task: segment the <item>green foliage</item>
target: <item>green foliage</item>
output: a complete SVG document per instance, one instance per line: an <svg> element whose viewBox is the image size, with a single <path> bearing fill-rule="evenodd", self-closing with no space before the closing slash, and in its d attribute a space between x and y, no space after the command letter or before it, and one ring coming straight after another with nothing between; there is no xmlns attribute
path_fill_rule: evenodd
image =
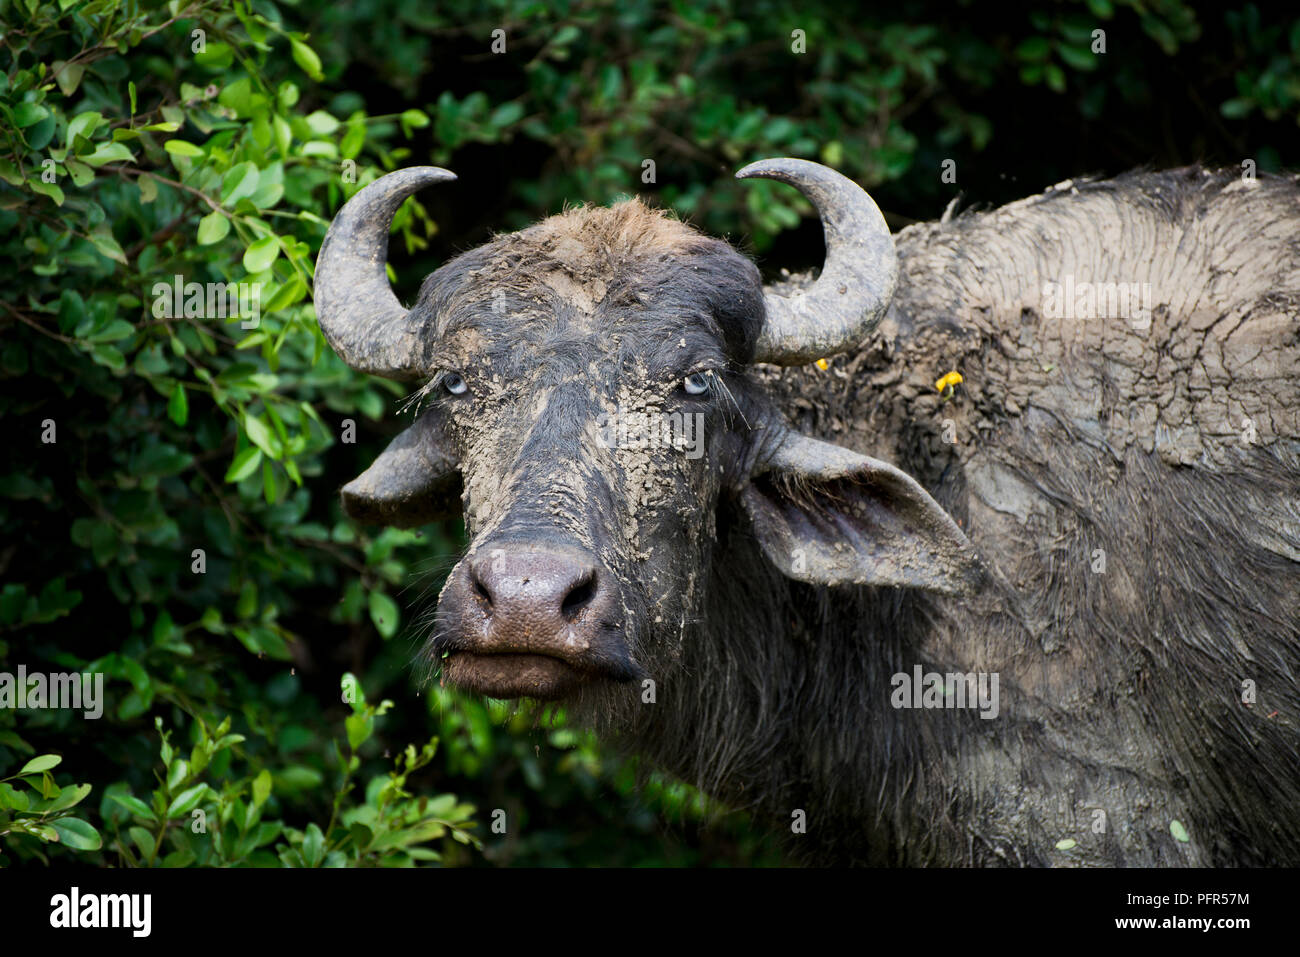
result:
<svg viewBox="0 0 1300 957"><path fill-rule="evenodd" d="M45 387L5 394L4 414L27 425L4 471L5 525L18 531L18 512L30 515L12 545L27 554L52 546L60 560L10 566L0 600L0 622L23 646L16 656L0 641L0 658L105 674L111 707L101 726L58 711L0 712L0 770L37 737L67 748L101 741L111 725L137 730L149 714L191 726L195 739L188 759L174 758L164 735L163 768L148 803L138 800L144 743L138 730L109 751L127 778L108 785L101 811L114 854L127 863L203 864L274 863L277 855L260 849L279 838L282 862L391 864L438 859L424 844L446 831L469 845L466 807L447 797L413 803L403 783L433 760L433 745L398 753L399 771L373 779L365 804L333 810L367 841L311 823L303 830L260 819L265 802L313 813L307 794L328 772L330 750L303 729L321 712L284 665L249 669L251 661L288 663L307 655L300 627L362 628L372 620L385 640L397 634L401 612L387 591L408 581L423 535L389 530L365 536L339 520L327 487L314 518L309 483L320 478L344 414L381 418L396 393L343 367L325 347L308 303L313 262L332 207L399 158L397 122L366 114L351 96L309 108L296 85L318 64L307 37L284 26L275 8L212 3L180 5L28 4L21 38L6 30L14 67L2 76L0 172L8 186L0 202L3 254L25 279L3 304L9 323L29 334L11 339L3 353L5 373ZM86 795L29 768L14 778L37 793L5 786L6 834L25 834L83 852L101 848L94 828L61 812ZM260 293L260 316L212 309L211 283L246 283ZM285 617L315 590L340 595L292 623ZM202 841L176 822L198 811L212 819L211 841ZM341 797L359 766L366 735L351 738ZM429 219L408 211L400 218L414 245ZM20 858L51 850L20 841L11 850ZM62 622L81 608L75 630L33 628Z"/></svg>
<svg viewBox="0 0 1300 957"><path fill-rule="evenodd" d="M315 257L332 213L360 187L399 165L434 162L483 179L478 192L431 191L403 204L394 227L397 288L408 291L449 252L573 203L646 191L717 235L745 230L760 251L811 226L805 201L774 182L727 183L738 165L773 154L813 157L935 212L960 188L938 178L942 158L960 155L964 172L992 153L1026 155L1036 187L1087 168L1073 153L1041 150L1021 104L1099 123L1127 110L1159 99L1168 63L1200 77L1210 37L1231 45L1222 83L1194 99L1233 163L1246 154L1276 168L1300 98L1300 26L1267 20L1250 4L1228 9L1177 0L1095 0L1007 5L1002 25L971 5L922 3L862 16L825 2L537 0L361 0L347 4L157 0L0 0L0 261L7 265L0 305L0 411L7 438L0 451L0 670L103 673L105 712L0 708L0 863L79 861L119 865L691 864L777 861L769 845L690 789L598 750L590 736L500 702L469 700L436 685L413 691L408 674L427 608L462 541L456 523L409 531L357 527L342 518L335 494L401 426L401 387L349 371L324 344L310 301ZM510 824L505 835L490 834L476 815L501 808ZM1157 147L1136 134L1126 166L1150 160ZM1097 27L1108 33L1105 57L1091 51ZM490 51L495 29L505 30L505 54Z"/></svg>
<svg viewBox="0 0 1300 957"><path fill-rule="evenodd" d="M285 809L284 795L321 783L320 774L306 767L251 771L238 747L247 738L232 732L229 716L211 731L201 719L195 722L196 741L186 757L176 751L160 717L155 721L161 740L155 787L144 801L122 782L108 787L99 808L105 827L113 833L109 850L121 866L284 866L289 867L406 866L442 860L443 854L427 845L444 838L481 849L481 842L473 835L472 808L449 794L416 797L405 789L408 776L430 764L436 752L436 737L418 750L411 744L394 759L394 770L370 778L360 804L348 804L362 763L359 751L373 735L376 719L392 708L392 701L368 705L354 675L343 677L344 698L352 703L352 714L345 720L347 753L336 743L333 756L340 781L325 828L313 822L300 830L265 814ZM0 836L7 836L17 855L48 859L37 841L79 851L99 851L104 842L93 824L72 815L72 808L90 795L91 784L57 786L50 771L62 761L58 755L41 755L28 760L14 776L0 780Z"/></svg>
<svg viewBox="0 0 1300 957"><path fill-rule="evenodd" d="M77 850L99 850L103 841L96 829L86 821L73 815L73 808L87 797L93 788L90 784L60 786L55 783L51 770L63 760L58 755L47 754L37 756L25 762L15 775L0 779L0 837L8 837L11 842L24 835L46 843L55 842Z"/></svg>
<svg viewBox="0 0 1300 957"><path fill-rule="evenodd" d="M1239 11L1229 11L1225 18L1234 43L1246 54L1234 76L1239 95L1220 104L1220 113L1228 119L1240 119L1257 110L1270 120L1293 119L1300 108L1300 21L1265 23L1257 8L1249 6Z"/></svg>

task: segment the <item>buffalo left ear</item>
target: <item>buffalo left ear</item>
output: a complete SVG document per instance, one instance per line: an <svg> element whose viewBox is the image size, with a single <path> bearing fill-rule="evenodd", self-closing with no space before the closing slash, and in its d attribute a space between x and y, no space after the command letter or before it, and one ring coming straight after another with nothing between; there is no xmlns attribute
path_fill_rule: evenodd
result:
<svg viewBox="0 0 1300 957"><path fill-rule="evenodd" d="M885 462L789 431L760 465L741 492L741 500L765 555L788 577L820 585L859 584L915 587L950 594L971 594L978 589L987 574L970 542L944 509L910 476Z"/></svg>
<svg viewBox="0 0 1300 957"><path fill-rule="evenodd" d="M417 526L459 513L462 484L457 462L444 432L438 410L432 408L419 417L414 424L397 436L362 475L343 487L341 495L344 512L358 522L405 527Z"/></svg>

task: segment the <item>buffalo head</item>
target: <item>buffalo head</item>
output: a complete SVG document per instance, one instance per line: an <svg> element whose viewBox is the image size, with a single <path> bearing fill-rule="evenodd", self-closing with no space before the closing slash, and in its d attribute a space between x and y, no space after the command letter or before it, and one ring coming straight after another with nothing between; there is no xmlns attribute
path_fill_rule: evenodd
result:
<svg viewBox="0 0 1300 957"><path fill-rule="evenodd" d="M820 279L788 298L764 290L755 266L730 246L633 200L607 208L576 208L460 255L429 276L409 310L396 300L385 275L388 227L402 200L423 186L454 179L446 170L418 166L386 175L357 193L336 217L321 249L314 298L323 334L337 353L357 370L417 383L423 411L365 473L342 490L345 510L359 520L406 526L424 523L461 505L471 544L443 587L427 652L451 682L494 697L570 698L585 693L632 694L625 684L672 673L687 642L709 640L701 622L722 507L768 561L789 578L824 585L892 585L961 593L980 574L971 548L952 520L911 477L883 462L798 434L747 371L756 362L797 365L852 349L865 340L889 304L898 269L892 238L876 205L857 185L825 167L798 159L754 163L736 175L777 179L797 187L816 205L824 225L827 255Z"/></svg>

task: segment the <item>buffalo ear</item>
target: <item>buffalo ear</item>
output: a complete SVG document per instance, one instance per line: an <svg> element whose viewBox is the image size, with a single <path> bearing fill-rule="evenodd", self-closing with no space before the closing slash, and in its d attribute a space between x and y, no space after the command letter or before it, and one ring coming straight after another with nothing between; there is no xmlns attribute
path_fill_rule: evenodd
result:
<svg viewBox="0 0 1300 957"><path fill-rule="evenodd" d="M785 575L796 580L825 585L852 584L913 587L950 594L971 594L979 588L987 574L973 547L945 510L911 477L888 463L792 432L785 432L775 450L764 459L741 492L741 501L764 553Z"/></svg>
<svg viewBox="0 0 1300 957"><path fill-rule="evenodd" d="M434 409L426 412L395 438L364 473L343 487L341 495L344 512L355 521L408 528L460 513L461 480L456 459L444 432L438 410Z"/></svg>

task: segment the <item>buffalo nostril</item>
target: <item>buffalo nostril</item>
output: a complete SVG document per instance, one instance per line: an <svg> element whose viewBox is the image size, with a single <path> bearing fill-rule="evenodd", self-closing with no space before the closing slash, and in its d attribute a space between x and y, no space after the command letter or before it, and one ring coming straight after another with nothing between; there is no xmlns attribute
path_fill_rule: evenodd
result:
<svg viewBox="0 0 1300 957"><path fill-rule="evenodd" d="M571 588L561 604L561 613L568 621L574 621L581 612L594 598L597 590L595 573L591 572Z"/></svg>
<svg viewBox="0 0 1300 957"><path fill-rule="evenodd" d="M471 572L471 580L476 597L480 600L486 610L490 613L493 603L493 598L490 590L483 582L476 573Z"/></svg>

